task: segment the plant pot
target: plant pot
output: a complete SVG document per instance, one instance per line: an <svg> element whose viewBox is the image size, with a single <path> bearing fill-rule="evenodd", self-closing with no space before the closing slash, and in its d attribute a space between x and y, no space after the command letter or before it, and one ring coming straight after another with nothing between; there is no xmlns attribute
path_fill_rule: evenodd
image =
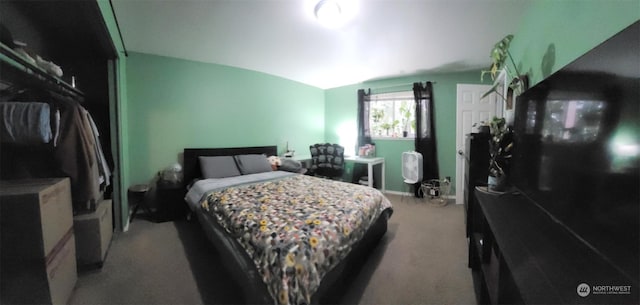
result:
<svg viewBox="0 0 640 305"><path fill-rule="evenodd" d="M408 135L408 131L403 131L403 137L407 137Z"/></svg>
<svg viewBox="0 0 640 305"><path fill-rule="evenodd" d="M507 181L506 175L501 175L503 176L496 177L489 175L488 178L487 182L488 186L488 190L492 191L501 192L506 191Z"/></svg>

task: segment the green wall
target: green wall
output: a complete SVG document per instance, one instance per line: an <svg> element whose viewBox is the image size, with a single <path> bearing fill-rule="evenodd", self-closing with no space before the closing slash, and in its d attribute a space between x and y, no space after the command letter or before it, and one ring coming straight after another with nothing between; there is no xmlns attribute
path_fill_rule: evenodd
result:
<svg viewBox="0 0 640 305"><path fill-rule="evenodd" d="M640 0L537 0L531 2L530 6L518 27L510 47L513 58L519 68L520 73L528 73L530 80L530 84L534 85L556 71L560 69L640 18Z"/></svg>
<svg viewBox="0 0 640 305"><path fill-rule="evenodd" d="M458 83L475 84L480 83L480 70L468 72L423 75L408 77L389 79L383 81L369 82L325 90L325 112L326 138L327 142L334 142L349 145L356 138L357 122L357 90L371 88L374 92L378 88L394 87L392 89L411 91L413 82L433 81L436 135L439 168L441 178L448 176L452 178L452 184L455 185L456 139L456 88ZM387 190L399 192L407 192L408 190L404 184L401 173L401 152L415 149L413 140L392 139L390 140L373 140L376 144L376 155L385 157L385 177Z"/></svg>
<svg viewBox="0 0 640 305"><path fill-rule="evenodd" d="M288 141L290 148L299 152L308 151L308 144L324 140L325 127L324 116L325 106L323 90L296 82L267 74L231 67L153 55L130 52L127 61L127 72L130 178L131 183L146 183L160 170L181 160L181 153L185 147L223 147L277 145L281 153Z"/></svg>
<svg viewBox="0 0 640 305"><path fill-rule="evenodd" d="M365 83L324 90L261 73L217 65L129 52L129 57L120 56L118 63L121 70L117 77L121 90L118 110L123 119L118 124L121 160L120 186L124 191L131 184L147 182L159 170L179 160L179 154L184 147L211 147L277 144L282 151L286 141L298 152L307 152L309 143L324 141L353 143L355 136L347 134L356 128L356 90L362 88L377 88L428 80L436 82L434 88L439 159L441 176L455 176L455 87L457 83L479 83L479 72L425 75ZM532 2L522 21L513 26L514 39L511 45L511 52L521 72L529 74L532 86L640 18L640 2L636 0L537 0ZM401 181L400 158L401 152L413 149L413 142L400 140L377 140L378 155L385 156L387 168L387 189L397 191L406 191ZM104 0L97 0L120 55L123 50L108 3ZM121 194L124 210L126 210L126 195Z"/></svg>
<svg viewBox="0 0 640 305"><path fill-rule="evenodd" d="M110 105L111 152L115 163L115 167L112 171L113 175L113 195L114 203L119 206L120 215L113 215L121 220L116 222L118 225L118 230L124 230L128 224L128 205L127 190L130 183L128 149L128 140L129 136L128 131L127 112L128 108L127 97L126 65L127 59L110 3L106 0L97 0L97 3L112 41L117 51L117 58L113 60L115 64L115 69L109 71ZM117 214L118 208L113 213Z"/></svg>
<svg viewBox="0 0 640 305"><path fill-rule="evenodd" d="M532 2L520 24L513 26L515 36L510 49L520 72L529 74L531 86L537 83L634 22L640 19L640 0L612 0L608 1L594 0L539 0ZM436 82L434 86L438 158L441 178L451 176L455 187L455 171L456 149L455 145L456 111L456 83L479 83L479 71L473 72L416 76L347 86L326 90L326 98L325 121L327 142L352 143L355 134L345 136L345 130L356 129L357 96L356 91L361 88L377 88L428 80ZM377 155L385 157L387 190L407 192L402 181L400 159L401 152L414 149L413 142L400 140L376 140Z"/></svg>

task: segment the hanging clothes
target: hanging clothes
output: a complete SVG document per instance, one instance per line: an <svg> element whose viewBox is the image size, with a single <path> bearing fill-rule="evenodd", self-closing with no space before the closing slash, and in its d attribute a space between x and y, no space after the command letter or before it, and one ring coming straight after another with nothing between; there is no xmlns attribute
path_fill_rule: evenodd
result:
<svg viewBox="0 0 640 305"><path fill-rule="evenodd" d="M0 140L4 143L11 143L28 145L29 144L45 144L50 142L53 138L50 119L50 108L48 103L42 103L2 102L0 105L0 111L1 115L0 122Z"/></svg>
<svg viewBox="0 0 640 305"><path fill-rule="evenodd" d="M60 171L71 179L72 197L75 213L90 211L95 210L98 201L102 199L102 193L100 189L100 184L99 165L95 147L97 142L91 129L91 125L86 115L86 110L77 103L71 103L68 99L63 103L64 107L61 110L60 135L58 146L54 152L54 158L59 167ZM55 96L58 101L66 99L62 96Z"/></svg>
<svg viewBox="0 0 640 305"><path fill-rule="evenodd" d="M83 108L83 112L90 124L91 129L93 136L94 134L95 151L97 159L99 172L99 176L100 190L104 191L110 184L111 171L110 170L104 154L102 148L101 142L99 140L99 132L95 122L88 111Z"/></svg>

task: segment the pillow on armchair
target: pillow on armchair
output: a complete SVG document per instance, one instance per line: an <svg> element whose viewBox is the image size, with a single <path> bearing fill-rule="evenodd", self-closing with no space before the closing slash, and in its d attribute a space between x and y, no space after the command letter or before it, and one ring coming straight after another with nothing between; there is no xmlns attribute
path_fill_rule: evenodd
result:
<svg viewBox="0 0 640 305"><path fill-rule="evenodd" d="M324 143L326 144L316 144L310 146L311 160L311 171L313 175L329 177L334 178L338 178L342 176L344 169L344 148L337 144Z"/></svg>

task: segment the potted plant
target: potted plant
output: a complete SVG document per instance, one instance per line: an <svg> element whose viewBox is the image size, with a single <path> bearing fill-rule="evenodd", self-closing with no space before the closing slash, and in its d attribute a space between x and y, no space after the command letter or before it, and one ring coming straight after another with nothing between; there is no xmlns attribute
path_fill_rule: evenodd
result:
<svg viewBox="0 0 640 305"><path fill-rule="evenodd" d="M509 34L495 44L493 49L491 51L490 56L492 60L492 64L488 70L483 70L481 73L481 82L486 74L490 74L493 81L495 82L495 80L500 71L506 67L506 63L507 57L512 64L514 72L517 74L511 77L508 73L510 71L506 68L506 72L510 79L509 86L511 89L515 89L521 86L527 88L527 75L521 75L509 51L509 46L513 38L513 35ZM496 82L489 91L483 94L482 98L483 98L494 92L499 95L503 100L508 99L496 90L501 83Z"/></svg>
<svg viewBox="0 0 640 305"><path fill-rule="evenodd" d="M374 122L373 127L374 131L377 135L381 135L382 132L380 128L382 128L379 123L381 122L385 115L384 110L376 108L373 108L373 112L372 117Z"/></svg>
<svg viewBox="0 0 640 305"><path fill-rule="evenodd" d="M400 122L398 121L400 120L394 120L391 125L391 128L394 132L394 136L397 136L396 129Z"/></svg>
<svg viewBox="0 0 640 305"><path fill-rule="evenodd" d="M383 118L384 116L384 112L382 109L374 108L373 111L372 117L375 123L379 123Z"/></svg>
<svg viewBox="0 0 640 305"><path fill-rule="evenodd" d="M380 125L380 127L386 131L386 135L388 136L389 135L389 131L392 127L392 125L390 123L386 122Z"/></svg>
<svg viewBox="0 0 640 305"><path fill-rule="evenodd" d="M411 121L411 110L409 106L403 101L400 108L400 111L402 118L403 132L402 130L403 137L407 137L409 132L409 128Z"/></svg>
<svg viewBox="0 0 640 305"><path fill-rule="evenodd" d="M511 151L513 146L512 132L508 127L504 118L500 118L494 117L489 123L491 137L489 141L489 159L488 182L488 189L495 191L504 191L506 187L508 172L508 168L512 155Z"/></svg>

